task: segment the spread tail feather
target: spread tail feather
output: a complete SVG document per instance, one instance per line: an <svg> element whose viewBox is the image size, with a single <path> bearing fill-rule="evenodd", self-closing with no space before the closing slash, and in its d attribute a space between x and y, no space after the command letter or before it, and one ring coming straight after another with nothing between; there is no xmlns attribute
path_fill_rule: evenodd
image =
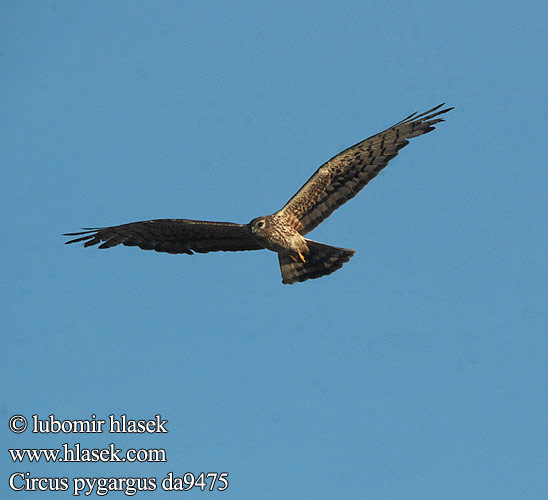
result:
<svg viewBox="0 0 548 500"><path fill-rule="evenodd" d="M304 254L306 262L296 261L288 254L278 254L283 284L291 284L321 277L332 273L341 268L344 263L348 262L355 252L355 250L340 248L327 245L307 239L306 241L310 252Z"/></svg>

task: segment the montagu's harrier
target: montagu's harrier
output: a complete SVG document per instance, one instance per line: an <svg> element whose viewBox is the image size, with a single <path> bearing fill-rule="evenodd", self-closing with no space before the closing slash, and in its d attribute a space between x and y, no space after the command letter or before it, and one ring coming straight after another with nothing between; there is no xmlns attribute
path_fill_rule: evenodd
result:
<svg viewBox="0 0 548 500"><path fill-rule="evenodd" d="M436 123L443 121L439 116L454 108L441 109L442 104L418 115L414 113L386 130L368 138L343 151L321 166L283 208L274 214L255 218L248 224L201 221L182 219L163 219L144 221L103 228L85 228L84 232L68 233L64 236L78 236L66 243L85 241L84 247L100 244L100 250L121 244L159 252L192 254L216 251L234 251L268 249L277 252L283 284L293 284L333 273L351 258L355 251L323 244L303 237L340 206L352 198L396 156L399 150L408 144L408 139L430 132Z"/></svg>

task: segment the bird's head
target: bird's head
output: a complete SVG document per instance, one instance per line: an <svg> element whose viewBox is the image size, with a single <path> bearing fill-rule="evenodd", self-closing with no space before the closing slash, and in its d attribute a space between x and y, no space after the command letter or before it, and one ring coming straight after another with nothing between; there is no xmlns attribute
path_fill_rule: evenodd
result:
<svg viewBox="0 0 548 500"><path fill-rule="evenodd" d="M270 223L270 220L269 220L271 216L261 216L263 217L258 217L252 220L248 225L252 233L260 235L267 228Z"/></svg>

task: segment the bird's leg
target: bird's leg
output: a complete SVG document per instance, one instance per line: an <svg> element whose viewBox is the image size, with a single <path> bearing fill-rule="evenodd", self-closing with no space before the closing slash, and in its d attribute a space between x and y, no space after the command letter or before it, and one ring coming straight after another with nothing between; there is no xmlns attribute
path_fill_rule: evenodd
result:
<svg viewBox="0 0 548 500"><path fill-rule="evenodd" d="M303 255L299 249L297 252L301 260L304 264L306 261ZM291 259L295 262L299 262L299 261L295 256L291 255L290 254Z"/></svg>

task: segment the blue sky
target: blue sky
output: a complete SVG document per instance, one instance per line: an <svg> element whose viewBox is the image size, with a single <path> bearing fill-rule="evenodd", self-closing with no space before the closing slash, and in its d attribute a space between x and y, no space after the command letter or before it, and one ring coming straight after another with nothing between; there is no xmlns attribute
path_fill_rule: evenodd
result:
<svg viewBox="0 0 548 500"><path fill-rule="evenodd" d="M163 477L168 473L229 472L230 487L223 493L192 490L186 496L231 499L540 499L548 493L548 265L546 104L548 7L545 2L245 2L75 2L3 2L1 12L2 269L2 470L2 498L70 498L72 493L16 493L8 488L8 476L17 470L45 477ZM318 241L358 250L354 258L334 275L292 286L282 286L276 256L268 251L174 256L119 247L104 251L64 245L61 232L166 217L244 222L279 209L325 159L414 112L445 102L456 107L432 133L416 139L356 198L336 212L310 235ZM126 414L133 419L166 418L169 432L161 435L57 434L10 433L6 422L15 414L72 420ZM12 463L6 448L55 448L78 442L89 448L164 448L166 463ZM158 489L139 498L172 498L179 494Z"/></svg>

